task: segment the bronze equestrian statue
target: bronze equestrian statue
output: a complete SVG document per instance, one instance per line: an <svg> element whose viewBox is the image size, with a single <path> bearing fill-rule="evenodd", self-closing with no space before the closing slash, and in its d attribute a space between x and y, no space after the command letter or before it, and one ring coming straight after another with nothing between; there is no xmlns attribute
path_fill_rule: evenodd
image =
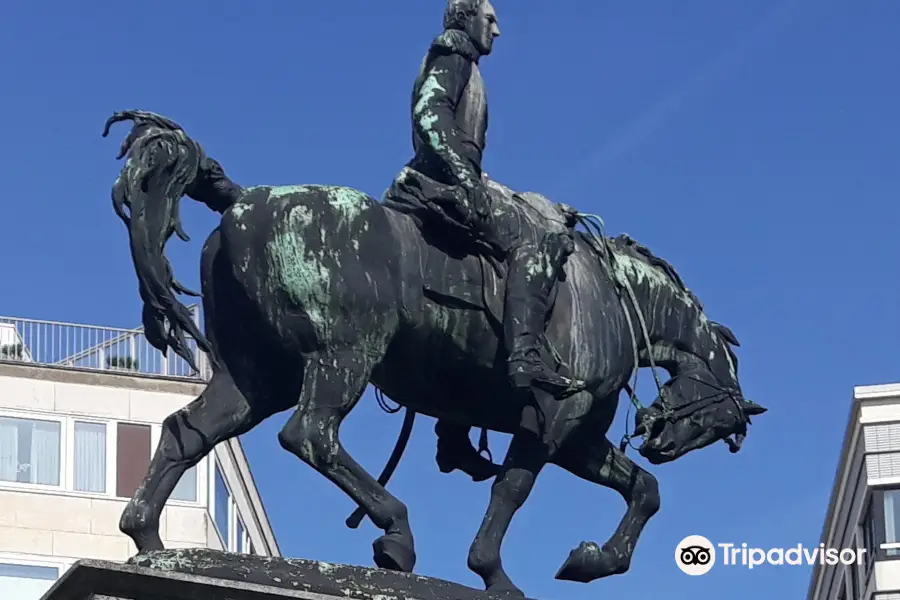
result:
<svg viewBox="0 0 900 600"><path fill-rule="evenodd" d="M224 440L245 433L276 412L295 411L277 437L281 445L342 489L384 533L372 545L377 566L411 573L417 560L406 507L357 463L340 443L339 428L370 383L408 410L437 418L459 432L474 427L513 435L508 452L494 480L484 520L469 551L468 563L491 592L521 593L504 571L500 557L502 540L544 466L553 463L593 483L617 490L628 506L616 531L604 544L584 543L571 552L556 577L582 583L627 571L639 534L660 505L656 480L607 438L621 392L639 365L660 366L671 375L653 404L638 411L635 434L644 437L640 453L657 465L724 439L736 452L752 417L766 410L744 398L738 378L735 334L709 317L671 265L628 237L609 238L587 231L569 232L572 220L589 221L533 192L519 193L483 177L479 167L483 138L469 149L470 124L442 125L434 134L460 137L462 146L446 144L468 166L440 179L441 161L423 167L432 131L416 142L416 157L383 202L351 188L336 185L240 186L177 123L153 113L127 110L108 119L104 136L115 122L134 122L118 156L128 158L112 190L114 208L126 226L143 305L142 321L148 341L161 351L172 350L197 368L186 337L191 336L210 358L213 376L199 397L164 420L160 441L145 478L123 513L120 526L141 552L161 548L160 513L182 474ZM222 217L201 251L201 281L205 334L175 295L189 291L176 281L163 250L173 233L186 239L177 214L183 195L204 203ZM458 63L457 77L471 86L473 59L457 58L457 51L433 43L417 93L421 98L437 58ZM476 20L494 14L485 4L451 2ZM578 384L558 394L536 380L554 381L552 371ZM537 255L543 272L517 279ZM529 389L510 384L519 370L522 365ZM571 235L571 249L547 243ZM461 25L470 38L479 27ZM425 122L438 123L425 109ZM535 368L536 351L545 365Z"/></svg>

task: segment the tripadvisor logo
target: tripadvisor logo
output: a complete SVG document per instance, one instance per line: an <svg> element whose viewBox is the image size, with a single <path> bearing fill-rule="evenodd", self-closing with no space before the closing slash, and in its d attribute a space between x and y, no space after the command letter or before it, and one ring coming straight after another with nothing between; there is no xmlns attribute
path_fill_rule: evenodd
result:
<svg viewBox="0 0 900 600"><path fill-rule="evenodd" d="M682 540L675 548L675 562L684 573L694 576L706 574L711 570L716 561L716 554L714 545L705 537L697 535L690 535Z"/></svg>
<svg viewBox="0 0 900 600"><path fill-rule="evenodd" d="M824 544L808 547L798 544L794 546L763 549L750 546L746 544L724 543L713 544L709 539L699 535L690 535L685 538L675 547L675 563L681 571L689 575L696 576L708 573L717 562L724 566L741 566L750 569L766 565L790 565L795 566L819 564L832 566L840 563L845 565L862 564L866 552L866 548L826 548Z"/></svg>

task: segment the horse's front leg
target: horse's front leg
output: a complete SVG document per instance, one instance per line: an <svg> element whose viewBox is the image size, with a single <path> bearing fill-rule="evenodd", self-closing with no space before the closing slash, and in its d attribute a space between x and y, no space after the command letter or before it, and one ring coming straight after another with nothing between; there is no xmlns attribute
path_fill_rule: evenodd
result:
<svg viewBox="0 0 900 600"><path fill-rule="evenodd" d="M435 430L437 437L437 448L436 461L441 473L449 473L457 469L467 474L476 482L487 480L499 474L501 468L480 454L473 446L469 437L471 427L462 425L440 418L436 423Z"/></svg>
<svg viewBox="0 0 900 600"><path fill-rule="evenodd" d="M554 463L585 480L614 489L620 493L627 503L627 509L615 532L601 548L592 542L584 542L573 551L556 575L556 579L583 582L588 582L614 574L621 574L627 571L638 539L648 520L659 510L660 504L657 481L654 476L637 465L607 439L594 440L593 436L586 436L566 447L552 458Z"/></svg>
<svg viewBox="0 0 900 600"><path fill-rule="evenodd" d="M515 512L524 504L532 489L537 476L550 456L549 447L542 438L528 430L520 429L513 436L500 473L492 485L490 502L486 514L468 555L468 566L483 579L487 592L525 595L512 582L502 567L500 552L502 543Z"/></svg>

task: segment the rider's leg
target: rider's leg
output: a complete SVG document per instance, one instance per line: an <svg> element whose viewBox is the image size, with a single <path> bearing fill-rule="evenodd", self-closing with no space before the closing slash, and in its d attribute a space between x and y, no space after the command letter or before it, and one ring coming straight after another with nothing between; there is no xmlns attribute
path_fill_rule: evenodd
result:
<svg viewBox="0 0 900 600"><path fill-rule="evenodd" d="M513 386L517 388L537 387L556 396L576 388L583 383L563 376L553 371L540 356L540 337L544 331L550 308L549 304L563 264L573 249L571 238L559 233L550 233L538 244L524 244L513 250L508 258L509 270L504 321L505 346L509 349L509 373Z"/></svg>

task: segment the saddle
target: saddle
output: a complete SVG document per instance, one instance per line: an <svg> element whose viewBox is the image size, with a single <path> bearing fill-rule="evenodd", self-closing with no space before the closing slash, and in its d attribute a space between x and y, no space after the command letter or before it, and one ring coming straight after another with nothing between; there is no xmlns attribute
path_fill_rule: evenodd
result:
<svg viewBox="0 0 900 600"><path fill-rule="evenodd" d="M430 244L430 249L440 256L432 259L439 268L425 270L423 288L424 295L440 305L484 311L499 324L503 322L506 281L509 269L506 262L485 245L460 236L447 235L446 230L441 237L446 242ZM535 193L518 193L493 181L487 181L492 196L495 224L505 239L520 242L537 241L547 233L563 231L566 226L566 215L560 206ZM427 223L422 232L429 239L425 231ZM551 305L556 299L551 297Z"/></svg>
<svg viewBox="0 0 900 600"><path fill-rule="evenodd" d="M461 222L460 216L446 209L457 205L455 197L461 190L437 181L409 167L404 167L382 200L385 206L412 216L428 245L424 274L423 292L429 299L443 306L482 310L502 324L507 265L490 247L476 239ZM529 192L517 192L485 176L485 183L491 195L494 224L503 239L512 241L511 245L532 240L536 242L547 233L565 230L568 226L568 207L554 203L540 194Z"/></svg>
<svg viewBox="0 0 900 600"><path fill-rule="evenodd" d="M470 254L457 258L446 255L435 247L434 254L441 254L443 264L441 270L428 268L423 274L423 292L426 297L440 305L452 308L465 308L483 311L492 319L502 323L504 310L505 284L508 268L505 263L486 253Z"/></svg>

